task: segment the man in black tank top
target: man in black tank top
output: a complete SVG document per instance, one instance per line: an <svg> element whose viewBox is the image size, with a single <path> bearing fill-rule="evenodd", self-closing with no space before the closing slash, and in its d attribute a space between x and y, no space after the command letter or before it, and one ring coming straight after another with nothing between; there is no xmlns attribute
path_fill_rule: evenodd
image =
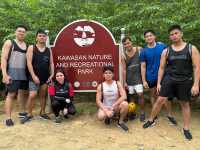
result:
<svg viewBox="0 0 200 150"><path fill-rule="evenodd" d="M38 30L36 34L36 39L37 43L34 45L29 46L27 53L27 64L30 75L29 78L29 89L28 108L28 114L25 118L21 120L21 123L26 123L24 122L30 121L33 116L32 112L34 104L34 101L37 95L37 91L39 90L39 96L41 108L40 113L40 117L44 119L50 119L46 113L45 114L46 101L47 87L47 83L49 83L53 77L54 73L53 57L50 49L46 47L46 44L47 36L44 30Z"/></svg>
<svg viewBox="0 0 200 150"><path fill-rule="evenodd" d="M182 109L183 119L184 124L183 131L184 135L187 140L191 140L192 136L189 130L190 116L190 104L189 104L191 96L199 95L199 89L200 67L199 65L200 59L199 53L196 47L183 41L183 34L180 25L174 25L169 28L170 39L174 43L170 47L164 50L161 57L161 61L158 75L157 92L159 93L159 97L154 105L149 119L143 126L143 128L147 128L154 124L153 118L158 114L162 106L167 99L167 97L176 97L179 101Z"/></svg>
<svg viewBox="0 0 200 150"><path fill-rule="evenodd" d="M16 38L15 40L9 40L5 41L5 42L2 49L1 60L1 66L3 78L3 83L5 83L7 92L7 96L5 102L5 111L7 118L5 122L7 126L11 126L15 125L11 118L12 102L12 100L15 99L16 94L17 96L18 102L20 102L20 108L21 106L24 112L25 110L25 97L24 97L28 88L28 83L26 73L26 53L27 47L25 41L24 43L25 36L27 29L26 27L22 25L18 25L16 28L15 34ZM26 114L25 111L24 113L18 113L23 116L27 115Z"/></svg>

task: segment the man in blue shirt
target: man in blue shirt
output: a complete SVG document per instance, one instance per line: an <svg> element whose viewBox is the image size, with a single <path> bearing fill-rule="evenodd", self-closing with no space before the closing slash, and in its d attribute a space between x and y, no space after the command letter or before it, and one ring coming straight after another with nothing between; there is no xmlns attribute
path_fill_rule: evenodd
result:
<svg viewBox="0 0 200 150"><path fill-rule="evenodd" d="M144 88L148 88L150 89L151 97L151 103L153 107L153 103L154 104L157 97L156 87L157 85L158 72L159 68L161 55L163 50L167 47L165 44L158 42L156 42L156 38L155 33L153 30L146 30L144 33L144 37L147 44L141 51L140 56L141 66L141 70L142 80ZM165 105L166 109L168 113L167 117L170 122L174 125L175 125L177 124L176 120L172 117L171 104L170 102L166 102ZM156 116L155 119L157 118Z"/></svg>

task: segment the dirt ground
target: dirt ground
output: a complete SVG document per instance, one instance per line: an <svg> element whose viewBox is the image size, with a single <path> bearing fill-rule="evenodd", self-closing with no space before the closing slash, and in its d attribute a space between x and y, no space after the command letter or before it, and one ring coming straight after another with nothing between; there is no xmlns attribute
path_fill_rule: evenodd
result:
<svg viewBox="0 0 200 150"><path fill-rule="evenodd" d="M3 121L6 117L3 113L3 103L0 104L0 150L56 150L54 149L63 150L170 150L199 150L200 144L200 103L194 104L192 108L191 129L193 136L193 141L187 141L185 140L181 131L183 123L180 108L175 104L173 105L173 109L178 122L178 126L170 126L166 118L166 114L164 110L160 113L158 123L154 127L147 129L142 129L142 123L138 119L128 122L129 132L127 133L118 128L114 122L110 126L106 126L102 123L97 121L95 117L96 108L94 102L80 102L76 104L79 113L75 116L63 121L62 123L58 125L53 122L53 115L51 115L52 119L47 121L39 119L37 115L39 111L38 108L35 112L34 120L23 125L19 123L17 116L18 110L16 106L13 115L15 126L13 127L6 127ZM151 111L148 108L147 112Z"/></svg>

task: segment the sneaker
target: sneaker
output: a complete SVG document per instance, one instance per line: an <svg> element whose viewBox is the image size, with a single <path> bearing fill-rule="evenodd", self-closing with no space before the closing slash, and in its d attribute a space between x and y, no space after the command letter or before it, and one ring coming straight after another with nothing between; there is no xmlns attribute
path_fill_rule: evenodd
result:
<svg viewBox="0 0 200 150"><path fill-rule="evenodd" d="M143 122L145 121L145 113L141 113L143 114L140 114L140 121Z"/></svg>
<svg viewBox="0 0 200 150"><path fill-rule="evenodd" d="M69 118L67 113L66 115L65 113L64 118L67 119Z"/></svg>
<svg viewBox="0 0 200 150"><path fill-rule="evenodd" d="M158 121L158 116L155 116L153 120L154 120L154 122Z"/></svg>
<svg viewBox="0 0 200 150"><path fill-rule="evenodd" d="M117 113L113 113L115 114L110 118L115 121L119 121L120 116L121 115Z"/></svg>
<svg viewBox="0 0 200 150"><path fill-rule="evenodd" d="M46 114L40 114L40 118L46 120L50 120L50 117Z"/></svg>
<svg viewBox="0 0 200 150"><path fill-rule="evenodd" d="M25 116L22 120L21 118L21 122L20 120L21 124L23 124L27 122L32 121L30 120L34 117L32 116Z"/></svg>
<svg viewBox="0 0 200 150"><path fill-rule="evenodd" d="M62 120L60 116L56 117L55 118L55 123L59 123L57 124L61 123Z"/></svg>
<svg viewBox="0 0 200 150"><path fill-rule="evenodd" d="M25 118L23 117L27 116L28 113L26 112L19 112L18 114L18 118Z"/></svg>
<svg viewBox="0 0 200 150"><path fill-rule="evenodd" d="M111 121L111 119L107 117L106 117L104 121L104 122L106 125L110 125Z"/></svg>
<svg viewBox="0 0 200 150"><path fill-rule="evenodd" d="M135 120L136 118L136 114L134 113L130 113L129 116L129 120Z"/></svg>
<svg viewBox="0 0 200 150"><path fill-rule="evenodd" d="M9 127L14 125L14 121L13 123L12 119L7 119L6 122L6 126L8 126Z"/></svg>
<svg viewBox="0 0 200 150"><path fill-rule="evenodd" d="M167 116L168 119L171 124L175 126L177 125L177 122L174 117Z"/></svg>
<svg viewBox="0 0 200 150"><path fill-rule="evenodd" d="M126 123L127 121L128 123L128 116L126 116L123 121Z"/></svg>
<svg viewBox="0 0 200 150"><path fill-rule="evenodd" d="M128 131L130 129L125 125L126 124L122 122L122 123L117 122L119 123L117 124L119 128L120 128L125 131Z"/></svg>
<svg viewBox="0 0 200 150"><path fill-rule="evenodd" d="M191 140L192 138L192 136L189 130L187 130L183 129L183 131L184 135L187 140Z"/></svg>
<svg viewBox="0 0 200 150"><path fill-rule="evenodd" d="M153 127L151 126L155 125L155 121L153 120L154 121L150 121L148 120L147 122L143 124L143 128L146 129L144 128Z"/></svg>

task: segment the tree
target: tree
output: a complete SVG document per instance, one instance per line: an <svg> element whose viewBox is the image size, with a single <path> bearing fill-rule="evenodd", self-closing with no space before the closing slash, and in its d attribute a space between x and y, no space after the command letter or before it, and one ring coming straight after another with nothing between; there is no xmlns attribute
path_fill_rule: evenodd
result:
<svg viewBox="0 0 200 150"><path fill-rule="evenodd" d="M9 38L14 28L18 24L24 24L28 26L29 30L27 39L29 43L33 43L35 33L38 28L42 28L50 30L51 43L53 42L58 32L67 24L78 19L89 19L98 21L103 24L113 33L115 38L119 41L120 37L120 29L124 26L126 29L126 33L132 37L136 44L144 45L143 34L144 30L150 28L156 30L159 40L169 44L167 30L170 25L175 24L180 24L184 30L186 40L200 47L200 29L198 28L200 24L200 12L199 8L200 4L199 0L179 0L175 1L171 0L152 0L151 2L147 0L76 0L27 0L3 0L0 4L0 32L1 34L0 41L6 38ZM0 44L2 47L2 41Z"/></svg>

